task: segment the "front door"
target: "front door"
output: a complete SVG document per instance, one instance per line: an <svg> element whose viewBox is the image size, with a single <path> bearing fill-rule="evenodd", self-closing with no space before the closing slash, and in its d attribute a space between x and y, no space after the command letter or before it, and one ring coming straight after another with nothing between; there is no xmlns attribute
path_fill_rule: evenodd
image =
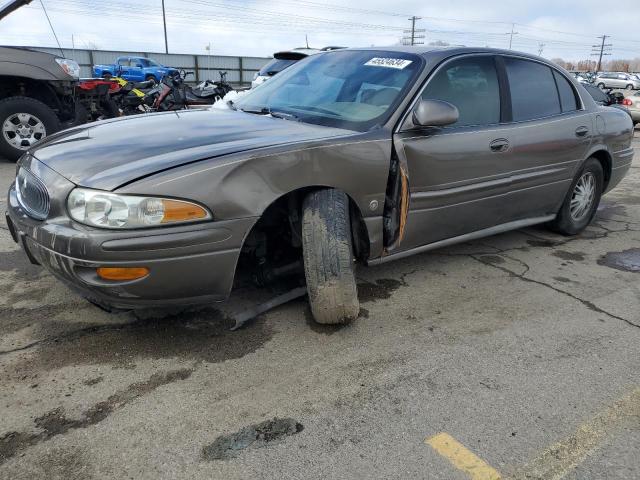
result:
<svg viewBox="0 0 640 480"><path fill-rule="evenodd" d="M405 234L398 250L405 250L490 227L505 222L505 198L510 189L511 162L509 144L512 126L500 124L505 107L494 55L481 54L459 57L443 64L427 83L421 98L444 100L456 106L459 111L458 123L442 128L422 128L401 132L395 135L394 142L399 156L404 157L408 168L410 188L410 205Z"/></svg>

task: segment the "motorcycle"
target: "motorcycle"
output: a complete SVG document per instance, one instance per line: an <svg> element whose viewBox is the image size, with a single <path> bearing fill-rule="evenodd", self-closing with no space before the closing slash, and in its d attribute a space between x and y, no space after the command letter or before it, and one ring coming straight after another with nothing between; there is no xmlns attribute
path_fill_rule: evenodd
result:
<svg viewBox="0 0 640 480"><path fill-rule="evenodd" d="M194 73L181 70L176 74L164 76L160 84L161 88L160 94L156 98L153 104L154 110L159 111L178 110L208 106L223 98L228 93L234 89L226 80L227 72L219 72L220 76L220 81L216 82L209 80L202 82L193 88L186 83L185 79Z"/></svg>
<svg viewBox="0 0 640 480"><path fill-rule="evenodd" d="M136 82L128 81L119 77L114 77L110 80L117 83L119 87L112 95L122 115L128 115L151 112L154 103L162 88L153 80L141 82Z"/></svg>

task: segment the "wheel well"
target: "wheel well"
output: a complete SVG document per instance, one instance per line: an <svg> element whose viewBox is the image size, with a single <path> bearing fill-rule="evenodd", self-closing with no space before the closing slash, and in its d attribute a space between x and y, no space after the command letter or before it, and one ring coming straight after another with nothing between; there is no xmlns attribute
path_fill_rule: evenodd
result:
<svg viewBox="0 0 640 480"><path fill-rule="evenodd" d="M605 191L611 177L612 169L612 160L610 155L607 151L603 150L595 151L591 156L597 159L601 164L603 169L604 175L604 189Z"/></svg>
<svg viewBox="0 0 640 480"><path fill-rule="evenodd" d="M307 194L324 186L311 186L298 189L281 196L267 208L245 238L236 269L236 285L248 281L262 285L270 283L279 276L302 271L302 249L301 226L303 201ZM362 214L356 203L349 196L352 237L355 257L359 260L365 260L369 255L369 236Z"/></svg>

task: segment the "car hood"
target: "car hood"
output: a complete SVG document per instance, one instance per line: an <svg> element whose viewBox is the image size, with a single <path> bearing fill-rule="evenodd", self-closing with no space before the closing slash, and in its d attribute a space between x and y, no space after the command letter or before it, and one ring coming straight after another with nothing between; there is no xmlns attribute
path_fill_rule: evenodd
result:
<svg viewBox="0 0 640 480"><path fill-rule="evenodd" d="M64 131L49 137L39 146L31 151L32 155L58 173L77 185L97 189L110 190L152 174L197 161L260 148L312 141L355 134L351 131L301 123L269 116L244 113L239 111L211 109L160 113L128 117L100 122Z"/></svg>

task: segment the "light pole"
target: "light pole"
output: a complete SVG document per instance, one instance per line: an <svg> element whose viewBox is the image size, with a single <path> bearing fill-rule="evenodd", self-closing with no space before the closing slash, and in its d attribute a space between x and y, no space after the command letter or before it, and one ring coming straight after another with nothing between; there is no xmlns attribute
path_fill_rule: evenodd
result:
<svg viewBox="0 0 640 480"><path fill-rule="evenodd" d="M168 54L168 47L167 34L166 19L165 2L166 1L162 0L162 9L163 21L164 33L165 49L165 53Z"/></svg>

